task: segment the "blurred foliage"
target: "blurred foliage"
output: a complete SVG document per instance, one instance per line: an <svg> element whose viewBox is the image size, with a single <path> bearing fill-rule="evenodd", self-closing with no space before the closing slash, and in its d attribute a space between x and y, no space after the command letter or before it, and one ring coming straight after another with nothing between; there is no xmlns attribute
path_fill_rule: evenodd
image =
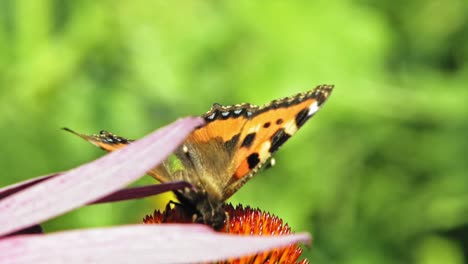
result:
<svg viewBox="0 0 468 264"><path fill-rule="evenodd" d="M104 129L129 138L137 138L182 116L200 114L208 110L212 103L231 104L246 102L260 104L326 83L336 84L335 91L323 110L277 153L277 166L252 179L230 201L263 209L283 217L296 231L309 230L314 234L314 246L305 253L315 263L465 263L468 259L468 177L467 173L468 89L468 3L463 0L372 1L368 0L314 1L153 1L41 1L0 1L0 118L2 186L32 177L68 169L103 155L101 151L58 129L67 126L88 134ZM155 208L163 206L169 197L162 196L144 200L86 207L49 222L45 226L47 230L138 222ZM153 183L147 176L138 184Z"/></svg>

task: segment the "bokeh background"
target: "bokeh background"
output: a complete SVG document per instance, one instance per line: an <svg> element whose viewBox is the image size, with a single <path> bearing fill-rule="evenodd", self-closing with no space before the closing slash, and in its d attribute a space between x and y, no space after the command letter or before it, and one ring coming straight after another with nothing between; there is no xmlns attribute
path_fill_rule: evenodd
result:
<svg viewBox="0 0 468 264"><path fill-rule="evenodd" d="M323 109L276 154L277 165L251 180L229 201L260 208L282 217L294 230L313 232L314 244L304 255L314 263L436 263L459 264L468 262L468 102L468 3L464 0L370 1L366 0L316 1L55 1L22 1L0 0L0 90L1 186L36 176L69 169L104 155L102 151L59 129L66 126L85 133L97 133L101 128L129 138L137 138L182 116L203 114L215 102L226 104L249 102L257 104L310 89L321 83L336 84L334 93ZM142 200L86 207L45 223L46 231L141 222L143 216L164 205L171 196L164 195ZM145 177L136 184L154 184L153 178Z"/></svg>

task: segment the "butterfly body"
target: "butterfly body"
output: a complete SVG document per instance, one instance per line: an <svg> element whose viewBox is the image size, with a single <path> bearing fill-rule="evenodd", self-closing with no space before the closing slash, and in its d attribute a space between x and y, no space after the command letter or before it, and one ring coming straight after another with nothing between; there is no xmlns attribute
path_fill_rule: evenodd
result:
<svg viewBox="0 0 468 264"><path fill-rule="evenodd" d="M271 159L273 153L285 142L311 117L317 112L331 93L333 86L329 85L321 85L310 91L285 98L275 100L263 106L244 104L225 106L214 104L210 110L202 116L206 123L191 133L181 146L159 166L147 172L161 182L183 180L192 184L195 188L175 191L176 195L181 203L193 217L194 222L205 223L219 230L224 224L226 217L223 203ZM123 147L133 141L103 131L98 135L89 136L70 131L107 151L111 151Z"/></svg>

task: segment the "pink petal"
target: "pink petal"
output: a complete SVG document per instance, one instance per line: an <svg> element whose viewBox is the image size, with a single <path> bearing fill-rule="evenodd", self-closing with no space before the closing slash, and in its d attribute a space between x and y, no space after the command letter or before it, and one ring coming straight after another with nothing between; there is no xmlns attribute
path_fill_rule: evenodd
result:
<svg viewBox="0 0 468 264"><path fill-rule="evenodd" d="M186 188L192 188L193 186L187 182L183 181L175 181L171 182L146 186L134 187L121 190L110 194L97 200L92 202L91 204L95 204L102 203L122 201L132 199L136 199L158 194L169 191Z"/></svg>
<svg viewBox="0 0 468 264"><path fill-rule="evenodd" d="M145 172L162 162L185 138L193 129L203 123L202 119L193 117L179 120L170 125L160 129L120 150L111 153L99 159L71 170L61 175L47 180L7 197L0 201L0 235L4 235L46 220L96 200L110 193L114 192L145 174Z"/></svg>
<svg viewBox="0 0 468 264"><path fill-rule="evenodd" d="M7 239L0 240L0 263L136 263L193 263L224 260L230 258L236 258L269 250L288 246L300 242L309 242L311 238L308 234L302 234L278 236L243 236L229 235L215 232L205 226L190 224L185 225L135 225L112 228L103 228L63 232L45 235L32 235L18 236Z"/></svg>
<svg viewBox="0 0 468 264"><path fill-rule="evenodd" d="M12 194L39 183L43 181L61 174L62 173L55 173L53 174L36 177L22 182L11 185L1 188L0 189L0 200Z"/></svg>

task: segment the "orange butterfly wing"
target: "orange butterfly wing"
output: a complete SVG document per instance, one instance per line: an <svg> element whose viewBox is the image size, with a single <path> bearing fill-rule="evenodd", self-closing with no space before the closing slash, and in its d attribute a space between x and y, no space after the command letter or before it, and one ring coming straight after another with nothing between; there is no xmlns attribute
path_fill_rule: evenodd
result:
<svg viewBox="0 0 468 264"><path fill-rule="evenodd" d="M232 179L225 189L225 196L229 197L254 175L290 137L294 135L301 126L318 111L331 93L333 86L327 85L322 85L309 92L298 94L291 97L275 100L268 104L259 108L254 114L252 118L247 121L240 135L239 147L236 151L233 161L235 169Z"/></svg>
<svg viewBox="0 0 468 264"><path fill-rule="evenodd" d="M298 94L294 96L275 100L261 107L249 104L227 106L213 105L212 109L202 116L208 124L193 132L186 141L195 143L198 147L203 149L201 153L213 152L214 156L205 160L204 169L214 170L206 174L215 176L210 180L215 182L215 186L222 187L221 191L224 200L231 196L267 162L275 151L293 135L311 117L318 111L333 89L332 85L322 85L309 92ZM200 146L214 141L218 141L208 148Z"/></svg>

